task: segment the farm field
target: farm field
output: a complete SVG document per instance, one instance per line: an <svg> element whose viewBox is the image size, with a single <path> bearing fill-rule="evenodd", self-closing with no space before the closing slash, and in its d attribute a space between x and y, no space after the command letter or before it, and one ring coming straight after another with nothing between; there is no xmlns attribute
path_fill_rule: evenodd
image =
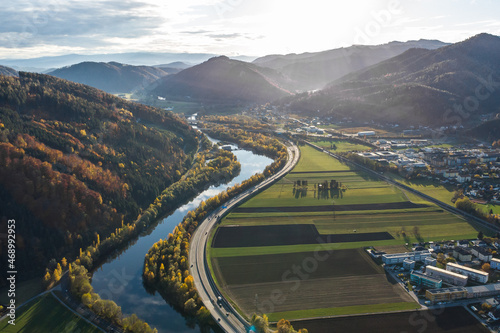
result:
<svg viewBox="0 0 500 333"><path fill-rule="evenodd" d="M17 310L15 325L8 324L8 317L0 322L0 331L7 333L27 332L48 333L58 332L63 333L79 332L82 333L97 333L101 331L86 322L61 305L50 293L35 299L21 308Z"/></svg>
<svg viewBox="0 0 500 333"><path fill-rule="evenodd" d="M353 143L343 140L317 140L319 141L314 141L314 145L315 144L334 153L338 153L352 151L360 151L371 150L372 148L366 145L361 144L357 143Z"/></svg>
<svg viewBox="0 0 500 333"><path fill-rule="evenodd" d="M455 188L454 186L450 185L446 185L440 184L434 181L426 179L420 179L408 180L397 175L390 173L386 173L386 176L390 177L395 180L414 189L419 191L443 202L450 205L454 205L451 201Z"/></svg>
<svg viewBox="0 0 500 333"><path fill-rule="evenodd" d="M399 306L405 307L410 303L413 309L418 307L399 285L388 282L384 270L373 262L369 256L361 249L322 251L272 255L219 258L214 258L213 267L220 268L217 272L219 284L223 286L224 290L246 315L250 315L255 311L268 313L325 309L329 308L348 307L357 310L356 306L365 305L403 303ZM276 301L275 293L279 291L281 301ZM297 263L301 267L301 271L295 270ZM264 272L260 267L267 267Z"/></svg>
<svg viewBox="0 0 500 333"><path fill-rule="evenodd" d="M419 306L400 286L389 279L381 267L376 265L363 248L368 246L383 247L407 251L406 243L421 241L473 238L479 233L464 220L412 194L407 193L373 176L356 170L309 146L301 146L301 159L294 169L277 183L248 200L223 218L207 252L214 278L221 289L236 305L244 315L250 316L255 312L264 312L272 318L280 317L297 319L350 314L385 312L400 309L415 309ZM338 187L319 191L319 185L332 180L338 181Z"/></svg>
<svg viewBox="0 0 500 333"><path fill-rule="evenodd" d="M335 326L335 331L357 333L365 332L380 333L398 333L402 332L415 333L424 332L445 333L485 333L490 331L483 326L466 310L462 307L454 307L437 310L435 314L431 311L398 313L346 317L338 318L329 318L291 322L295 327L308 328L309 332L322 333L332 332L331 328Z"/></svg>

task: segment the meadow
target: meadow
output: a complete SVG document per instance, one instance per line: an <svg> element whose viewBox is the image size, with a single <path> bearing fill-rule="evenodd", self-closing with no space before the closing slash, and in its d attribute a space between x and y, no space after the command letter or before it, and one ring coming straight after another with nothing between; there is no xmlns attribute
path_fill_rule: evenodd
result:
<svg viewBox="0 0 500 333"><path fill-rule="evenodd" d="M17 310L16 316L15 325L9 325L7 317L0 322L0 331L7 333L35 332L40 333L51 333L55 332L66 333L78 332L83 333L97 333L101 331L74 314L65 307L49 293L39 297Z"/></svg>
<svg viewBox="0 0 500 333"><path fill-rule="evenodd" d="M254 312L266 312L273 321L283 317L295 319L334 315L392 311L396 309L414 309L418 307L401 287L390 280L365 252L363 248L367 246L409 249L405 244L415 242L470 238L476 237L478 232L464 220L415 195L407 193L373 176L352 168L309 146L301 146L301 160L291 172L275 184L244 203L223 218L220 224L220 233L215 233L212 244L219 244L208 249L213 275L221 289L236 305L244 315L250 316ZM338 189L320 190L318 185L331 180L339 182ZM289 279L288 273L294 266L306 269L304 275ZM390 235L379 240L351 241L378 233ZM314 262L314 254L328 253L326 260ZM278 290L280 302L273 301L273 294ZM325 241L329 235L336 236L331 242Z"/></svg>

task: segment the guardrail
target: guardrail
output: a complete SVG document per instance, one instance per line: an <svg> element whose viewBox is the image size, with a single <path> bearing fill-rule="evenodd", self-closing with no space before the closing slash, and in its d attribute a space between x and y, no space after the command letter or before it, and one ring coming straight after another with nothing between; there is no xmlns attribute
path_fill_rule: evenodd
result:
<svg viewBox="0 0 500 333"><path fill-rule="evenodd" d="M220 308L222 305L227 312L230 313L244 326L246 331L249 329L250 325L246 319L237 311L233 307L225 298L219 289L214 280L210 271L207 258L207 253L208 237L206 237L203 246L203 263L206 273L206 277L215 296L217 297L214 306L218 307L218 312L222 312ZM219 208L214 211L210 214L215 220L212 227L217 224L218 220L227 214L236 204L240 204L241 200L252 193L258 193L267 188L275 182L285 176L290 171L294 164L290 165L286 165L276 174L270 178L266 179L260 184L254 186L254 189L247 193L250 189L247 190L229 201L230 202L224 210L224 212L220 213L223 209ZM300 152L294 149L289 157L292 162L299 159ZM237 329L231 321L227 320L225 321L238 333ZM207 287L203 284L204 291L208 293ZM218 298L222 297L219 305ZM223 311L221 316L224 316L225 311Z"/></svg>

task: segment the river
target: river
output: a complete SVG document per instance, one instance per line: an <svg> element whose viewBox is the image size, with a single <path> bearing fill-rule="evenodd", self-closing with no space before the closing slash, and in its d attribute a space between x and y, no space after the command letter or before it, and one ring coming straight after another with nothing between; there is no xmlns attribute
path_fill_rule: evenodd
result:
<svg viewBox="0 0 500 333"><path fill-rule="evenodd" d="M143 261L146 253L158 240L165 239L182 220L188 211L194 209L203 201L223 191L228 188L249 178L256 173L262 172L267 165L271 164L272 160L264 156L258 155L246 150L233 151L241 165L241 173L227 184L209 188L200 194L193 200L177 209L170 215L162 220L154 229L146 234L142 235L117 257L112 259L104 264L94 272L92 279L92 285L97 293L104 299L110 299L116 302L121 308L124 315L136 313L138 317L157 329L161 333L201 332L200 328L170 306L158 293L151 295L145 289L142 282Z"/></svg>

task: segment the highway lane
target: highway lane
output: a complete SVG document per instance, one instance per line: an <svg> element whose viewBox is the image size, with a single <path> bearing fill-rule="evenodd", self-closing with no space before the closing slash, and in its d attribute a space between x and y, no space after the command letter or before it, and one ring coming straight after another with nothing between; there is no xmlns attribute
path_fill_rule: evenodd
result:
<svg viewBox="0 0 500 333"><path fill-rule="evenodd" d="M298 147L291 143L287 144L288 159L287 164L277 173L269 178L247 190L220 207L209 215L205 219L197 228L191 239L189 260L190 272L194 279L194 284L205 306L210 312L220 327L226 332L246 332L249 326L249 324L231 305L223 296L214 282L210 271L208 265L206 253L208 238L212 229L227 212L238 205L249 197L269 186L278 180L291 170L299 160L300 154Z"/></svg>

